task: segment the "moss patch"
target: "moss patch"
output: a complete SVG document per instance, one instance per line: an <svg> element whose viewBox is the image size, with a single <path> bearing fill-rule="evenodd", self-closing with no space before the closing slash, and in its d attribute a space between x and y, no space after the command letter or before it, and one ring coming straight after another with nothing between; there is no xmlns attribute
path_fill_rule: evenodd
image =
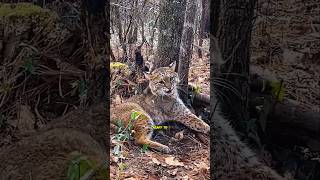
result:
<svg viewBox="0 0 320 180"><path fill-rule="evenodd" d="M30 16L35 15L44 14L48 14L49 12L49 10L44 9L38 6L34 5L30 3L19 3L17 4L0 4L0 17L3 18L22 17Z"/></svg>
<svg viewBox="0 0 320 180"><path fill-rule="evenodd" d="M128 66L126 64L118 62L110 62L110 69L113 69L111 70L116 69L128 69Z"/></svg>

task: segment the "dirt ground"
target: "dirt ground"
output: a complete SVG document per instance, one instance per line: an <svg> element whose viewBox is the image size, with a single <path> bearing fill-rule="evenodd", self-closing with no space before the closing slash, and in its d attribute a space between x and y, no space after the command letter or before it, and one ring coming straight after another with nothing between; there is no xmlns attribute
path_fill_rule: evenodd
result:
<svg viewBox="0 0 320 180"><path fill-rule="evenodd" d="M176 179L209 179L209 146L202 143L197 139L193 133L186 130L183 132L178 129L175 129L170 132L156 133L155 140L169 146L174 151L170 154L163 154L159 152L148 150L146 152L142 152L142 148L134 145L131 141L124 146L122 155L119 157L113 156L113 148L110 149L111 162L110 167L110 178L113 179ZM175 133L183 134L183 138L179 140L175 138ZM121 163L125 164L123 169L121 169Z"/></svg>

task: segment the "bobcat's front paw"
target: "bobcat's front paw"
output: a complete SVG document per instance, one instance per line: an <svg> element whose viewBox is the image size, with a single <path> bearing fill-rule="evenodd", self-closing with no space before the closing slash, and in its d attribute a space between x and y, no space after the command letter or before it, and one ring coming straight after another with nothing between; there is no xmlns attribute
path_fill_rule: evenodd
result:
<svg viewBox="0 0 320 180"><path fill-rule="evenodd" d="M200 141L206 145L209 145L210 143L210 139L208 135L202 133L198 133L196 134Z"/></svg>
<svg viewBox="0 0 320 180"><path fill-rule="evenodd" d="M164 146L161 148L161 152L166 153L164 154L169 154L171 151L169 147L168 146Z"/></svg>
<svg viewBox="0 0 320 180"><path fill-rule="evenodd" d="M209 135L210 133L210 126L207 124L205 124L205 130L204 134L205 134Z"/></svg>

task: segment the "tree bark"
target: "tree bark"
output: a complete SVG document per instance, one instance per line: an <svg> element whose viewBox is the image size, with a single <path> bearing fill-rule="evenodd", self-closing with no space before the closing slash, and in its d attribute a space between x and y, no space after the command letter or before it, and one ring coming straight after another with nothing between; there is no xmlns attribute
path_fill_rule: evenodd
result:
<svg viewBox="0 0 320 180"><path fill-rule="evenodd" d="M211 102L210 107L210 123L211 127L210 140L211 138L210 149L214 150L210 154L210 166L214 168L219 166L216 160L217 155L216 146L219 141L215 140L216 136L216 132L212 132L215 124L213 116L216 111L217 103L216 99L227 101L229 100L233 103L220 103L222 111L231 116L231 119L235 119L238 121L248 120L248 101L249 91L248 78L240 78L249 76L249 62L250 58L249 49L255 0L244 1L244 0L215 0L211 2L211 15L215 18L211 21L210 50L210 96ZM225 90L225 87L218 86L220 83L213 83L219 78L233 82L233 84L240 93L242 98L235 96L232 91ZM227 74L229 73L237 73L241 76L235 76L231 79ZM210 172L211 177L216 177L215 170ZM220 94L225 94L224 98L218 98Z"/></svg>
<svg viewBox="0 0 320 180"><path fill-rule="evenodd" d="M256 0L231 0L227 1L220 1L215 3L221 11L218 25L212 27L221 27L217 33L220 50L221 50L222 64L215 64L220 66L220 71L213 73L214 77L218 78L222 78L232 83L232 84L240 94L238 95L224 87L213 87L220 90L226 97L220 99L222 103L221 102L222 111L226 112L230 117L232 119L237 119L237 121L245 121L249 119L248 107L249 87L249 71L250 53L249 48L251 40L251 33L253 25L254 11ZM230 73L239 75L236 76L230 75Z"/></svg>
<svg viewBox="0 0 320 180"><path fill-rule="evenodd" d="M213 8L211 10L212 18L211 22L212 34L215 36L217 36L217 32L219 28L219 22L221 6L220 3L221 5L221 0L212 0L212 6Z"/></svg>
<svg viewBox="0 0 320 180"><path fill-rule="evenodd" d="M107 99L108 93L109 95L107 85L109 81L108 76L110 57L109 58L110 53L109 42L110 37L109 28L109 17L105 13L105 7L107 6L104 0L87 0L83 1L81 11L81 18L84 31L83 37L86 43L87 53L85 56L86 62L86 80L88 89L87 96L89 102L97 103Z"/></svg>
<svg viewBox="0 0 320 180"><path fill-rule="evenodd" d="M185 15L184 26L182 34L182 35L179 58L178 73L180 81L180 88L178 88L182 91L180 94L180 98L185 101L188 97L188 79L189 67L192 56L193 49L192 46L193 41L194 37L194 28L195 18L196 8L197 6L196 1L192 0L187 0Z"/></svg>
<svg viewBox="0 0 320 180"><path fill-rule="evenodd" d="M121 21L120 11L118 6L116 6L114 7L115 23L117 28L118 34L119 42L121 45L123 52L123 56L124 58L127 54L126 50L127 51L125 39L126 39L124 35L123 28Z"/></svg>
<svg viewBox="0 0 320 180"><path fill-rule="evenodd" d="M208 23L209 17L209 9L210 11L209 1L207 0L202 0L202 7L201 20L199 30L199 47L201 47L202 47L203 42L203 38L205 38L206 27ZM198 50L198 54L199 58L202 58L202 50L199 48Z"/></svg>
<svg viewBox="0 0 320 180"><path fill-rule="evenodd" d="M156 59L154 63L154 68L169 66L172 62L176 61L178 65L181 36L183 28L184 16L186 0L174 0L176 1L168 0L160 1L159 28L159 33L157 50Z"/></svg>
<svg viewBox="0 0 320 180"><path fill-rule="evenodd" d="M110 65L110 38L110 26L109 3L103 0L84 0L81 4L81 18L83 29L83 40L87 50L87 54L85 55L86 65L85 63L86 70L87 96L88 101L94 104L103 103L103 107L104 113L109 114L110 98ZM105 142L109 146L110 138L109 133L110 125L110 121L109 117L105 117L105 124L95 131L100 132L104 132L107 134L104 136ZM108 161L111 157L106 157L105 161L109 163ZM109 172L109 165L106 170Z"/></svg>

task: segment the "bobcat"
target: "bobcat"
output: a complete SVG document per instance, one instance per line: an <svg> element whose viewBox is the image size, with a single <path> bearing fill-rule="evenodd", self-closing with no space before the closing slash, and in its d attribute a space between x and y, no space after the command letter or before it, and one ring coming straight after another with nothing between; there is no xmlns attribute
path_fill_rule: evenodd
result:
<svg viewBox="0 0 320 180"><path fill-rule="evenodd" d="M124 103L111 108L111 121L114 123L120 120L127 126L129 122L131 113L136 111L141 113L139 117L131 123L135 133L134 134L135 143L139 145L147 145L151 148L164 153L170 153L170 148L167 146L151 140L154 125L159 125L165 122L172 121L178 122L197 132L203 137L209 134L210 126L195 115L184 105L177 92L178 74L174 71L175 67L175 62L170 67L162 67L155 69L149 74L144 74L149 81L149 85L143 94L135 96Z"/></svg>

